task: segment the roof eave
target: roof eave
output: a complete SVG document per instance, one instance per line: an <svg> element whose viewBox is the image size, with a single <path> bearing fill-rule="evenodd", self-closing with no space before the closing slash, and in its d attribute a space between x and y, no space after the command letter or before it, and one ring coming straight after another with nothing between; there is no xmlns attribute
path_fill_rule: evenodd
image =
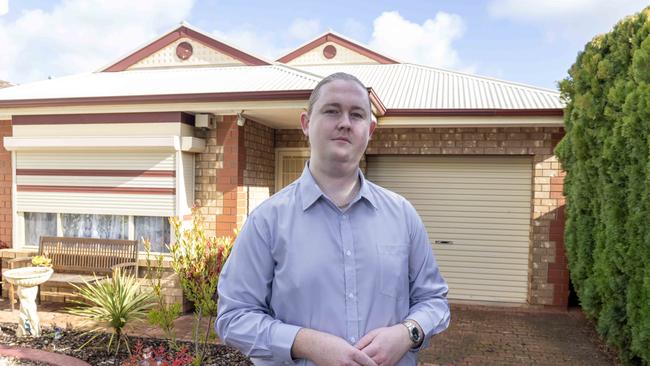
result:
<svg viewBox="0 0 650 366"><path fill-rule="evenodd" d="M37 99L5 100L0 100L0 108L18 108L51 107L89 105L132 104L165 103L200 102L219 102L242 101L262 101L285 100L308 99L312 91L309 89L304 90L244 92L204 93L182 94L146 95L128 96L113 96L91 97L61 98Z"/></svg>
<svg viewBox="0 0 650 366"><path fill-rule="evenodd" d="M488 117L500 116L504 117L509 116L519 116L542 117L556 116L563 117L563 109L559 108L549 108L547 109L387 109L384 115L386 117L424 117L428 116L435 117L475 116L490 116Z"/></svg>

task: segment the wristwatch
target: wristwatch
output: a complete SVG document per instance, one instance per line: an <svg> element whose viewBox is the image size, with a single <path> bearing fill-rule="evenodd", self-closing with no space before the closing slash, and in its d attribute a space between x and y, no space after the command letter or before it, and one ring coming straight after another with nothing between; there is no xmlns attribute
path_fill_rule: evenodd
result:
<svg viewBox="0 0 650 366"><path fill-rule="evenodd" d="M400 324L404 325L408 330L410 339L412 341L414 345L413 347L416 347L420 345L423 339L423 336L419 328L414 321L410 320L407 319Z"/></svg>

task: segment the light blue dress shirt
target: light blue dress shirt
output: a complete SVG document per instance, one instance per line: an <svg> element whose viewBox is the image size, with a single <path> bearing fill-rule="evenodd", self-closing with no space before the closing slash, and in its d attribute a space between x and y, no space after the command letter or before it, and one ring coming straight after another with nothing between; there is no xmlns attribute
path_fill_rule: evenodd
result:
<svg viewBox="0 0 650 366"><path fill-rule="evenodd" d="M238 237L231 254L222 271L218 287L219 307L215 327L221 340L249 355L256 365L314 365L309 360L291 360L291 348L299 328L305 327L339 336L353 344L373 329L397 324L408 318L417 321L425 332L425 340L421 348L426 347L431 336L447 328L451 318L446 297L448 288L439 271L423 224L413 206L402 197L365 180L360 170L360 191L345 211L341 211L319 188L306 165L300 178L258 206L247 219ZM414 366L417 361L417 352L408 352L397 365Z"/></svg>

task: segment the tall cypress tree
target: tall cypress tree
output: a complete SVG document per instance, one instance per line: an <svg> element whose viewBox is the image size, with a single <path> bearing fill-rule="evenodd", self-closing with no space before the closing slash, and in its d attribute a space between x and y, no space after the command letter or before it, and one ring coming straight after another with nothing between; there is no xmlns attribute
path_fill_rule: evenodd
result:
<svg viewBox="0 0 650 366"><path fill-rule="evenodd" d="M572 280L585 313L597 320L598 331L608 343L618 349L621 360L630 364L650 364L650 228L650 77L650 6L643 11L618 23L610 33L595 38L587 44L569 71L569 77L560 83L560 88L567 105L565 112L566 135L555 150L567 173L565 184L565 195L567 199L565 242Z"/></svg>

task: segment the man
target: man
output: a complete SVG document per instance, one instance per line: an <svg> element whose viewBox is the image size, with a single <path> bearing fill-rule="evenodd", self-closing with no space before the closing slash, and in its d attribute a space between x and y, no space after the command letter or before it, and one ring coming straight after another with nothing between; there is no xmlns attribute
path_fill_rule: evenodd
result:
<svg viewBox="0 0 650 366"><path fill-rule="evenodd" d="M358 78L338 72L322 80L312 92L307 112L301 115L301 126L310 143L311 155L301 177L263 203L248 217L221 275L218 288L219 312L215 327L221 339L250 356L256 365L416 365L418 350L426 345L431 336L447 328L449 321L449 307L446 299L447 287L439 272L423 224L412 205L400 196L366 181L359 168L359 163L376 126L372 118L368 92Z"/></svg>

